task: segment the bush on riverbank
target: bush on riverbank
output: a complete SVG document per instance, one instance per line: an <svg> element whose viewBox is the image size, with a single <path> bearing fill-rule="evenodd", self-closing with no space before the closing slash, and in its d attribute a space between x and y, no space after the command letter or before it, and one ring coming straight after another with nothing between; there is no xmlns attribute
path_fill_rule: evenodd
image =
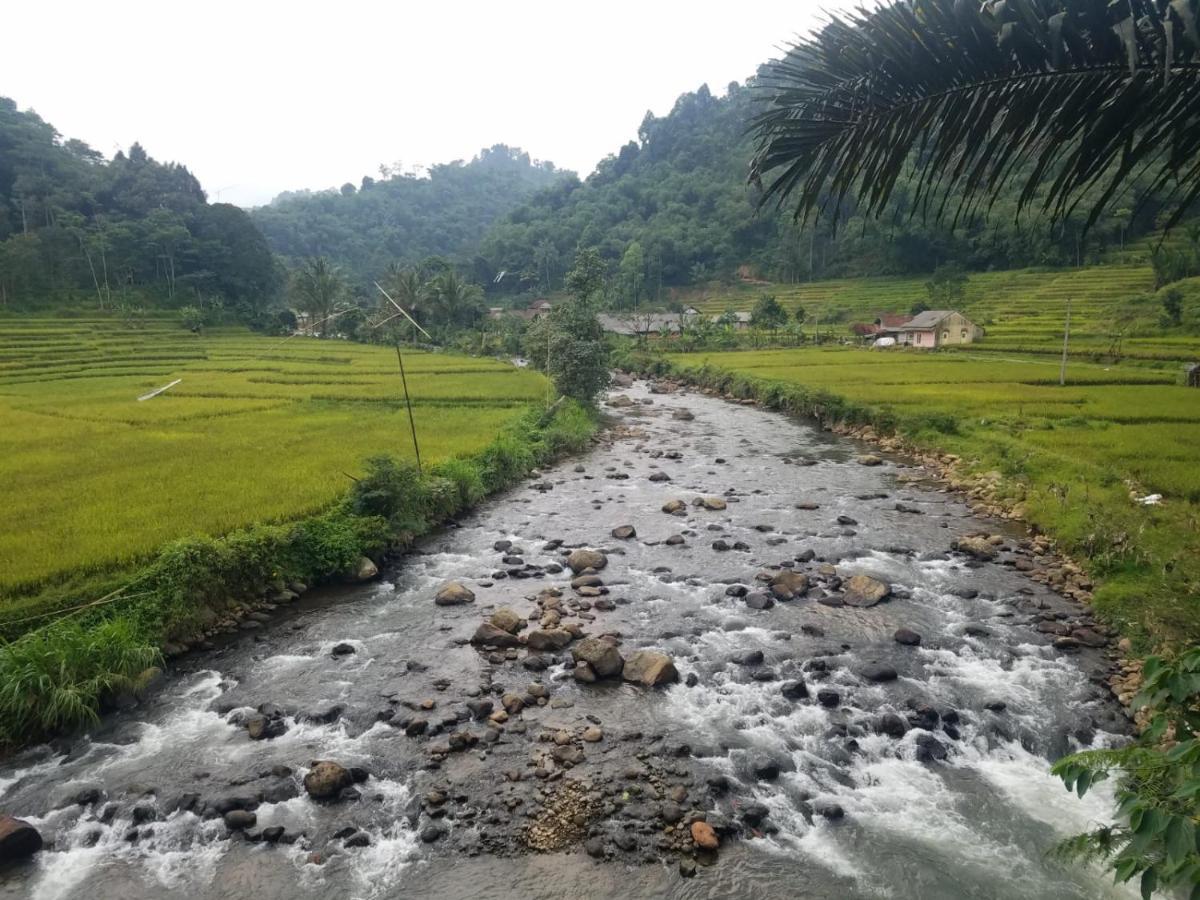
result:
<svg viewBox="0 0 1200 900"><path fill-rule="evenodd" d="M187 638L258 598L272 586L294 581L316 584L343 576L364 555L378 560L391 549L403 547L485 496L514 484L536 466L585 447L595 430L595 419L577 403L565 402L550 415L540 408L529 409L480 452L447 460L419 476L411 463L381 456L368 461L366 474L345 497L323 513L289 524L251 526L218 538L198 537L176 541L164 548L151 563L129 577L118 595L49 623L12 621L3 629L7 644L0 648L0 746L12 746L95 721L104 703L120 693L136 689L151 676L164 642Z"/></svg>

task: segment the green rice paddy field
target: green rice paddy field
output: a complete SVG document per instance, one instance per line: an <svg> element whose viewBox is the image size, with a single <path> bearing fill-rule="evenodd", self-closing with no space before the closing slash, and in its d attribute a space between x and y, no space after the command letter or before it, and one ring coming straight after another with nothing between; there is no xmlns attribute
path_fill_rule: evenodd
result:
<svg viewBox="0 0 1200 900"><path fill-rule="evenodd" d="M1200 640L1200 390L1182 386L1179 366L1103 365L1072 361L1066 386L1058 386L1058 364L1041 355L941 353L809 347L789 350L672 354L669 360L684 367L710 366L756 378L825 390L876 411L894 415L905 432L922 443L957 453L983 471L998 471L1026 488L1029 517L1066 542L1104 580L1096 604L1128 630L1153 640ZM1140 505L1132 497L1160 493L1161 505Z"/></svg>
<svg viewBox="0 0 1200 900"><path fill-rule="evenodd" d="M1073 348L1080 353L1107 354L1112 350L1115 337L1121 334L1120 353L1127 358L1151 360L1200 359L1200 279L1188 279L1173 286L1184 295L1183 320L1178 328L1165 330L1160 326L1161 292L1154 291L1154 274L1148 264L1111 264L1074 269L997 271L970 274L962 311L986 329L986 337L972 352L1001 352L1056 353L1061 347L1067 301L1071 300ZM727 309L749 310L763 293L773 294L790 313L802 305L808 317L804 327L846 336L848 322L872 321L880 312L907 313L917 302L928 303L927 276L861 278L793 284L743 285L733 288L716 288L685 298L702 312L715 315Z"/></svg>
<svg viewBox="0 0 1200 900"><path fill-rule="evenodd" d="M349 485L365 457L383 452L411 458L413 448L393 349L300 337L284 340L231 329L192 336L171 319L151 319L132 329L111 318L90 318L0 318L0 482L4 487L0 548L0 596L33 589L64 576L121 567L146 557L167 541L186 535L223 533L250 523L296 519L326 506ZM546 382L539 374L498 361L411 351L405 361L424 463L478 450L527 405L546 397ZM180 385L141 403L138 396L178 378Z"/></svg>

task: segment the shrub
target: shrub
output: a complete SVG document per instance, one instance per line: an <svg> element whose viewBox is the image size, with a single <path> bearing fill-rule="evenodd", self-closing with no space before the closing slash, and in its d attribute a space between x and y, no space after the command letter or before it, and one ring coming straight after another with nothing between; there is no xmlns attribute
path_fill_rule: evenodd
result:
<svg viewBox="0 0 1200 900"><path fill-rule="evenodd" d="M1119 882L1127 882L1140 875L1140 894L1148 899L1155 891L1189 887L1193 897L1200 888L1200 854L1197 850L1197 821L1200 811L1200 648L1192 648L1171 662L1151 655L1143 665L1143 686L1132 705L1149 711L1149 725L1137 740L1123 748L1085 751L1061 759L1051 770L1082 798L1095 783L1116 777L1117 823L1075 837L1059 845L1058 854L1071 858L1089 858L1107 861Z"/></svg>

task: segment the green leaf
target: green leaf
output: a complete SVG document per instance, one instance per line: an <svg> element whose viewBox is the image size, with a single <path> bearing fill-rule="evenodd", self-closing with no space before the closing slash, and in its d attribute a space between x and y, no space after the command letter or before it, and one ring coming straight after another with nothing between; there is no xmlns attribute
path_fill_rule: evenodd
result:
<svg viewBox="0 0 1200 900"><path fill-rule="evenodd" d="M1196 846L1195 828L1190 820L1182 816L1172 816L1165 830L1165 843L1168 860L1173 864L1178 864L1195 852Z"/></svg>
<svg viewBox="0 0 1200 900"><path fill-rule="evenodd" d="M1143 900L1149 900L1157 887L1157 875L1155 869L1152 867L1145 870L1142 877L1140 885L1140 889Z"/></svg>

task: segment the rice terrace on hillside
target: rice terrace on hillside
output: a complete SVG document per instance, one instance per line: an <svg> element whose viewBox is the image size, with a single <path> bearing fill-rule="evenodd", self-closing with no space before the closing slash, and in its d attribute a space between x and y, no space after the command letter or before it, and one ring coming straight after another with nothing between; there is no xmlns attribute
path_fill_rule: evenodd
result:
<svg viewBox="0 0 1200 900"><path fill-rule="evenodd" d="M180 328L176 319L150 319L130 328L114 317L52 318L0 318L0 478L6 486L5 516L23 527L0 532L0 594L31 587L72 570L97 570L142 559L169 540L194 533L220 534L252 522L291 520L316 511L346 491L363 458L385 452L411 459L412 444L393 347L299 337L286 340L231 328L196 336ZM542 375L501 361L406 350L406 369L424 462L477 451L528 404L546 397ZM136 398L177 378L181 383L144 403Z"/></svg>
<svg viewBox="0 0 1200 900"><path fill-rule="evenodd" d="M1072 348L1078 354L1115 356L1152 361L1193 359L1200 355L1200 339L1193 334L1200 325L1200 278L1181 282L1185 292L1181 333L1165 332L1160 324L1161 297L1154 287L1154 272L1145 262L1088 266L1076 269L970 272L961 309L986 330L986 338L973 351L1060 353L1068 298L1072 308ZM779 283L745 284L733 289L717 287L682 295L703 315L717 315L728 309L748 311L763 293L772 294L789 313L802 306L806 313L805 330L847 337L846 323L870 321L882 312L907 312L914 304L928 302L927 277L876 276L783 284Z"/></svg>

